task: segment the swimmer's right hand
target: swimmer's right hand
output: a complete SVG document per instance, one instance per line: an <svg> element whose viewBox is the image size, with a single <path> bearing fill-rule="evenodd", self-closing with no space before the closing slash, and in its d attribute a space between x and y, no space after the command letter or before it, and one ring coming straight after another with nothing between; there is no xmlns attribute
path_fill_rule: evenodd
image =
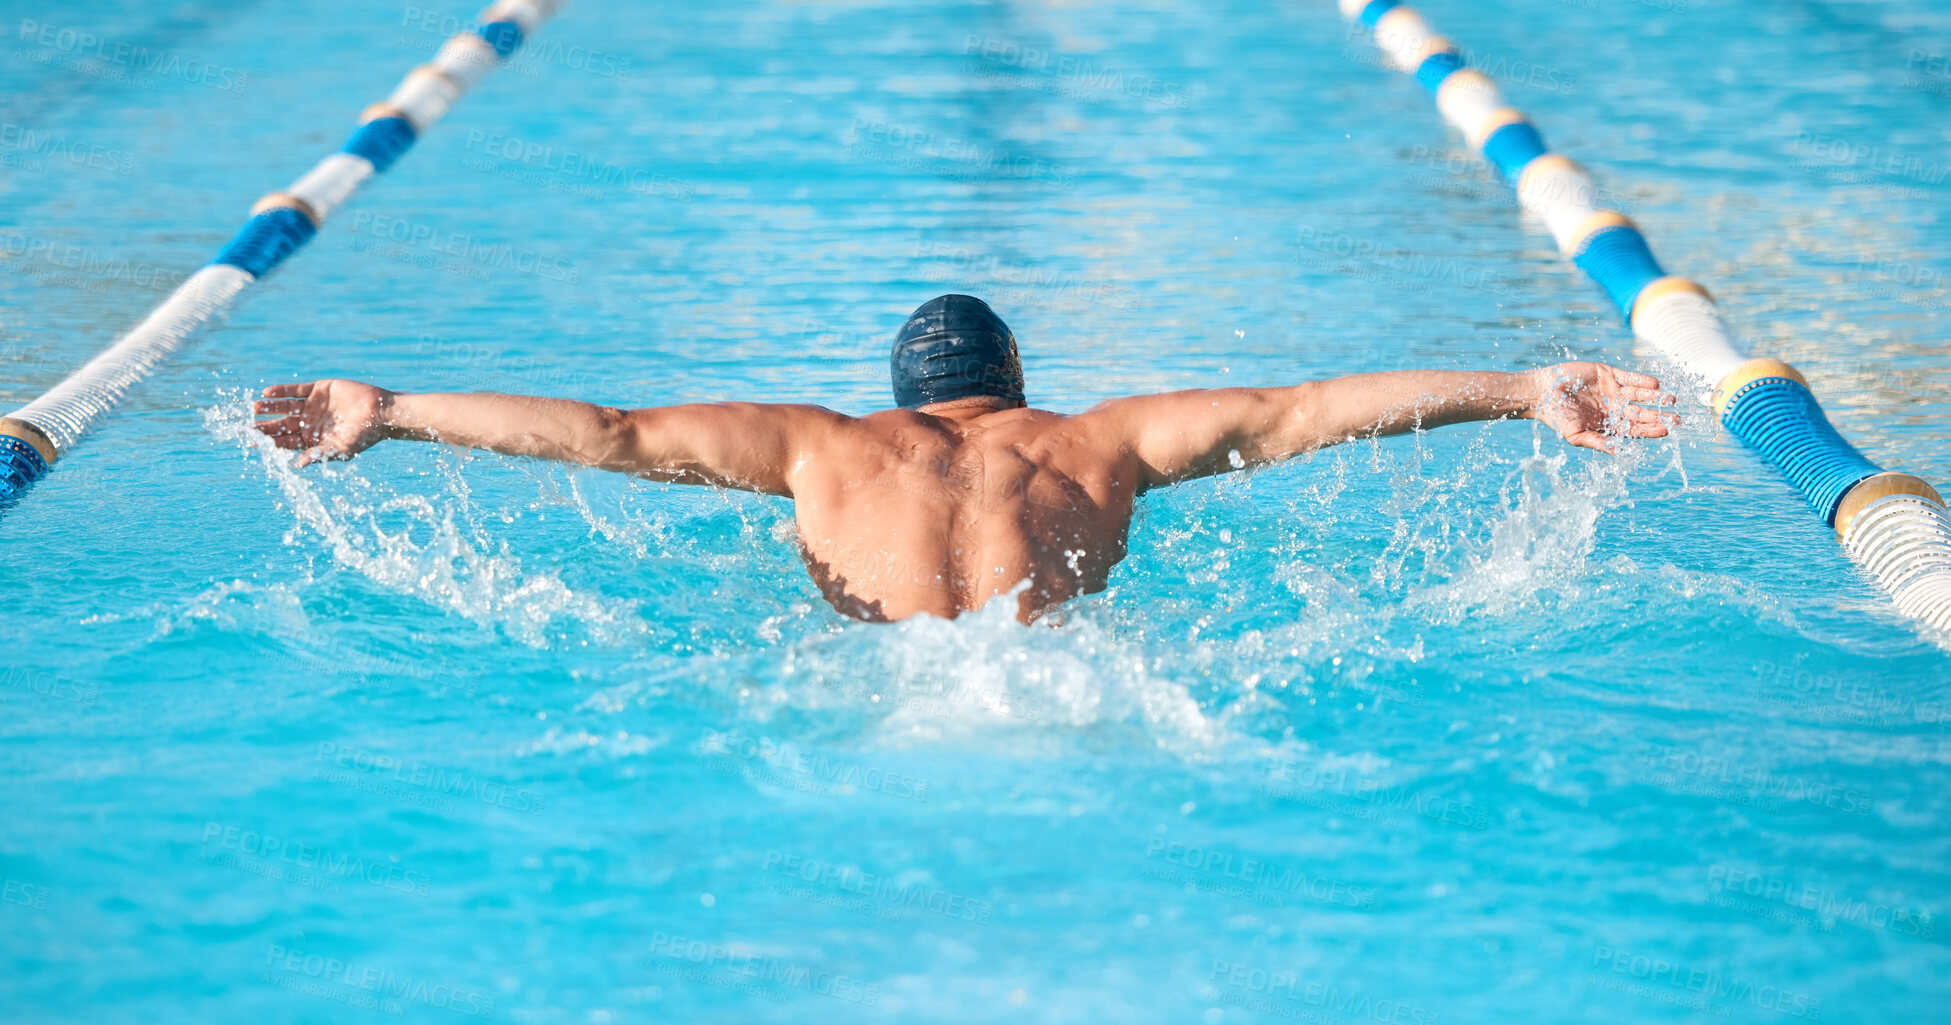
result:
<svg viewBox="0 0 1951 1025"><path fill-rule="evenodd" d="M1666 436L1679 419L1667 408L1675 404L1675 396L1662 390L1657 378L1594 362L1572 362L1541 368L1530 373L1535 396L1529 415L1555 429L1567 442L1580 447L1616 454L1615 437L1657 438Z"/></svg>
<svg viewBox="0 0 1951 1025"><path fill-rule="evenodd" d="M296 465L302 467L321 460L348 459L390 435L386 418L395 397L394 393L353 380L329 379L309 383L274 385L265 389L265 399L253 403L253 413L275 418L256 422L255 427L282 449L302 450Z"/></svg>

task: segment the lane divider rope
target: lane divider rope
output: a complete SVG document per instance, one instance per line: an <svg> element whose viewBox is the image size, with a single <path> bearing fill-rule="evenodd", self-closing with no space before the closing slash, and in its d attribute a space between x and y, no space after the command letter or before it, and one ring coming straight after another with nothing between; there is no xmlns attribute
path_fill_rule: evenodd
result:
<svg viewBox="0 0 1951 1025"><path fill-rule="evenodd" d="M479 27L451 36L431 60L414 68L387 99L366 109L348 142L285 189L267 194L254 205L249 218L211 263L200 269L114 344L33 402L0 419L0 510L10 506L24 490L78 443L88 428L207 322L222 313L244 289L267 274L316 235L321 225L367 181L387 169L466 94L566 4L567 0L497 0L478 15Z"/></svg>
<svg viewBox="0 0 1951 1025"><path fill-rule="evenodd" d="M1723 425L1783 473L1836 534L1847 553L1879 581L1901 612L1941 629L1951 630L1951 515L1937 489L1915 476L1881 469L1842 438L1823 412L1802 373L1773 359L1750 359L1736 346L1711 294L1691 279L1666 274L1638 226L1623 214L1599 206L1594 182L1584 168L1549 150L1540 132L1523 113L1508 105L1494 81L1468 66L1461 50L1401 0L1338 0L1341 13L1367 27L1388 66L1415 78L1433 94L1439 111L1512 185L1522 207L1541 218L1563 254L1598 284L1620 310L1634 335L1713 389L1713 409Z"/></svg>

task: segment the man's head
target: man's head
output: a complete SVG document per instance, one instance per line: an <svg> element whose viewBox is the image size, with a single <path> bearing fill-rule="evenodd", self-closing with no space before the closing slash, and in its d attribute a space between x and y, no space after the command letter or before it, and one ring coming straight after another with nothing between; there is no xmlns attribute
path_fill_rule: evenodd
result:
<svg viewBox="0 0 1951 1025"><path fill-rule="evenodd" d="M897 335L892 349L891 366L896 405L913 408L978 397L1000 399L1006 408L1025 404L1023 373L1015 340L1008 326L982 300L966 295L951 294L932 299L915 310Z"/></svg>

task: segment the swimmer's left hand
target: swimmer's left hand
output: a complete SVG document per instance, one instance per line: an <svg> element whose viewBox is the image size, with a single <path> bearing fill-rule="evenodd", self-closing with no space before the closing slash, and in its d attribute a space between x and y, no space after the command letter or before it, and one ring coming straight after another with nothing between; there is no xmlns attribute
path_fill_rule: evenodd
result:
<svg viewBox="0 0 1951 1025"><path fill-rule="evenodd" d="M1616 455L1615 437L1654 438L1666 436L1679 417L1665 408L1674 405L1676 397L1662 391L1656 378L1594 362L1571 362L1531 371L1537 396L1530 411L1531 416L1556 430L1569 444Z"/></svg>

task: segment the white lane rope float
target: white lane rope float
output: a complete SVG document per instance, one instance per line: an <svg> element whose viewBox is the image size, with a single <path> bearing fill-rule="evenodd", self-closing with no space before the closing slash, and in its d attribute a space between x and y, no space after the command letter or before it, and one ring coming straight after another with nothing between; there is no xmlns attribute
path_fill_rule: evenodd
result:
<svg viewBox="0 0 1951 1025"><path fill-rule="evenodd" d="M1417 79L1433 93L1441 115L1511 183L1522 206L1542 219L1563 254L1597 283L1621 310L1634 334L1712 389L1712 406L1724 426L1782 472L1833 530L1847 553L1879 582L1903 613L1941 629L1951 630L1951 517L1938 491L1917 476L1880 469L1842 438L1824 414L1802 374L1784 362L1742 354L1707 289L1687 278L1666 274L1635 224L1620 212L1599 207L1591 175L1566 157L1549 151L1538 131L1523 113L1509 106L1490 77L1467 66L1456 44L1433 31L1420 14L1398 0L1338 0L1342 15L1369 27L1386 64Z"/></svg>
<svg viewBox="0 0 1951 1025"><path fill-rule="evenodd" d="M145 318L110 347L34 401L0 420L0 511L7 508L60 457L70 451L93 424L207 322L227 309L240 293L309 241L330 214L344 205L362 184L390 167L423 134L565 4L568 0L497 0L478 15L479 27L459 32L447 40L431 61L415 67L386 100L366 108L351 139L286 189L266 195L253 206L249 219L211 263L191 275Z"/></svg>

